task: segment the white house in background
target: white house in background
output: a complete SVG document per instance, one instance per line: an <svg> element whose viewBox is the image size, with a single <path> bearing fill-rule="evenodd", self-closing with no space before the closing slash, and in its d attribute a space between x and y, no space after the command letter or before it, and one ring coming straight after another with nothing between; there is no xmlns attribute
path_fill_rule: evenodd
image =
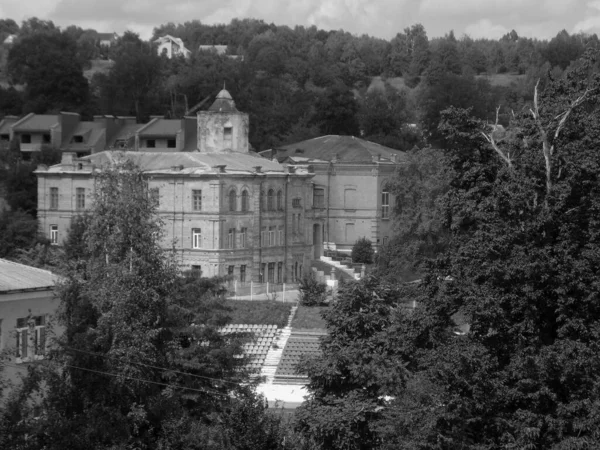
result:
<svg viewBox="0 0 600 450"><path fill-rule="evenodd" d="M97 34L97 38L99 45L105 47L109 47L117 41L118 37L118 36L115 32L111 32L109 33L99 33Z"/></svg>
<svg viewBox="0 0 600 450"><path fill-rule="evenodd" d="M3 45L8 46L9 46L13 45L17 37L17 35L15 34L11 34L6 37L3 42Z"/></svg>
<svg viewBox="0 0 600 450"><path fill-rule="evenodd" d="M176 56L182 56L187 58L191 55L191 51L185 47L182 39L168 35L158 38L154 42L158 44L157 50L159 55L162 55L165 51L167 57L171 59Z"/></svg>

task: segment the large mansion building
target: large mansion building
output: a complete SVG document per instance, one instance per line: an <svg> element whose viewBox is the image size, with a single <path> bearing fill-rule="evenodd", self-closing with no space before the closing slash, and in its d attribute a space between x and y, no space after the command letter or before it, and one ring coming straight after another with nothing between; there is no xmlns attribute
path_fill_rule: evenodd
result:
<svg viewBox="0 0 600 450"><path fill-rule="evenodd" d="M90 208L94 186L94 172L123 158L131 160L147 175L150 191L158 201L158 211L165 224L164 248L175 247L181 268L200 270L204 276L230 275L240 282L290 282L299 278L310 266L310 261L322 256L325 248L349 251L357 238L366 237L378 247L385 244L391 233L390 217L392 201L386 184L404 158L404 153L350 136L327 136L256 154L250 150L248 139L249 116L237 110L230 93L223 89L209 109L179 120L153 119L145 125L136 125L130 118L98 117L92 122L82 122L70 115L17 118L0 122L0 132L10 128L4 139L18 139L26 132L32 136L26 139L37 144L34 131L43 136L38 141L59 142L63 155L61 163L51 167L40 166L36 173L38 177L38 217L42 230L53 243L60 244L66 237L73 217ZM53 132L46 133L41 125L51 125ZM36 151L26 146L21 142L21 151ZM69 124L69 131L65 133L64 124Z"/></svg>

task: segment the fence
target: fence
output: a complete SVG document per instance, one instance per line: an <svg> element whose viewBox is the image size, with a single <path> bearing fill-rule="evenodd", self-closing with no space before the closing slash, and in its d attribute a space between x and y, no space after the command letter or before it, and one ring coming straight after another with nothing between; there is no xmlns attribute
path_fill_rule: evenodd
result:
<svg viewBox="0 0 600 450"><path fill-rule="evenodd" d="M298 290L298 283L259 283L250 281L244 283L234 280L227 284L229 298L248 300L274 300L282 302L295 302L297 299L296 291Z"/></svg>

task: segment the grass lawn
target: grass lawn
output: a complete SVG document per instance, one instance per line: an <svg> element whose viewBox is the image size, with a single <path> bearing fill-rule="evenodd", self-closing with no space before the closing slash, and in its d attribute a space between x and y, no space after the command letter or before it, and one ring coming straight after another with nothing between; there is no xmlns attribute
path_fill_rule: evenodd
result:
<svg viewBox="0 0 600 450"><path fill-rule="evenodd" d="M325 322L321 316L321 312L329 308L330 307L308 307L299 305L292 323L292 328L313 329L326 329Z"/></svg>
<svg viewBox="0 0 600 450"><path fill-rule="evenodd" d="M287 303L268 301L249 301L225 300L224 304L233 310L227 314L231 317L231 323L236 324L266 324L264 325L274 324L278 327L284 327L287 323L292 305L292 303Z"/></svg>

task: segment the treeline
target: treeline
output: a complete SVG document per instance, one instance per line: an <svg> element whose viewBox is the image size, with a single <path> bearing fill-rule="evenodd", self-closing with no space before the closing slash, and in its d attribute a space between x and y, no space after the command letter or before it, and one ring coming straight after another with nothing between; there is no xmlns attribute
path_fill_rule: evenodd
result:
<svg viewBox="0 0 600 450"><path fill-rule="evenodd" d="M452 32L441 38L429 39L423 26L418 24L404 30L389 41L364 35L356 36L344 31L326 31L315 28L278 26L253 19L234 19L230 24L208 25L195 21L177 25L170 23L156 28L149 43L128 32L103 53L91 44L92 31L72 26L61 31L50 22L30 19L19 27L9 19L0 22L0 37L16 31L18 38L7 54L7 73L10 83L24 85L24 91L8 88L0 91L0 114L44 113L61 110L77 111L88 117L94 114L135 115L141 122L153 114L179 118L203 100L215 95L225 83L241 110L249 113L251 120L250 141L256 151L325 134L353 134L399 149L409 149L426 141L434 144L442 138L437 132L440 111L449 106L470 107L479 119L492 119L495 105L504 104L506 111L518 111L531 100L532 87L538 79L557 78L589 47L598 47L597 35L569 35L565 30L549 41L521 38L513 31L499 40L456 38ZM193 54L189 59L159 57L152 41L165 34L180 37ZM86 80L82 72L94 58L108 58L113 62L108 71L99 71ZM228 53L243 56L238 59L198 50L199 45L227 44ZM505 73L512 74L507 82L499 83L497 77ZM419 124L422 134L406 124ZM381 77L381 83L372 84L373 77ZM508 122L508 116L501 116L501 121Z"/></svg>

